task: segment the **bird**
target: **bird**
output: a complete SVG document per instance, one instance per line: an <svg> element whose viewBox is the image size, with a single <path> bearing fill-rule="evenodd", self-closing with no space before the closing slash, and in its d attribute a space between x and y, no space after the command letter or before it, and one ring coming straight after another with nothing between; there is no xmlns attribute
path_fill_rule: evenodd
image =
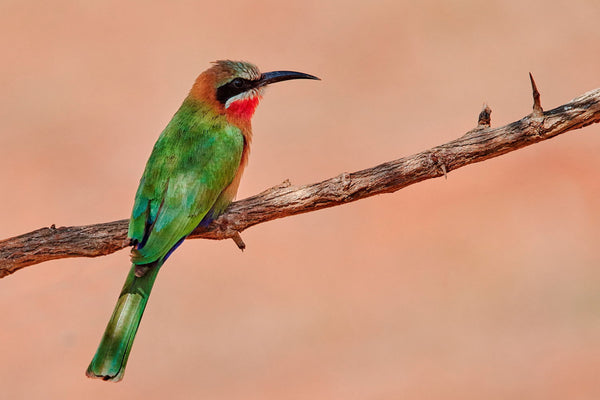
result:
<svg viewBox="0 0 600 400"><path fill-rule="evenodd" d="M87 377L117 382L122 380L131 349L154 282L161 267L172 253L197 226L205 226L220 215L235 198L243 171L247 163L252 139L251 119L268 85L286 80L307 79L320 80L316 76L294 71L276 71L263 73L253 64L243 61L219 60L198 76L188 95L158 138L148 160L137 190L128 229L128 236L133 246L131 252L131 267L99 346L86 372Z"/></svg>

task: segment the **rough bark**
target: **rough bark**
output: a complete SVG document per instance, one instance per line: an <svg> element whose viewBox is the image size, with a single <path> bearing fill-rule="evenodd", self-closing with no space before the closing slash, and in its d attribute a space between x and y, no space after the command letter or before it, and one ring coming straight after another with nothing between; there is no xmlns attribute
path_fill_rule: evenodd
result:
<svg viewBox="0 0 600 400"><path fill-rule="evenodd" d="M196 229L188 238L226 239L231 237L242 250L245 246L238 233L252 226L275 219L348 203L378 194L394 192L407 186L424 180L447 175L451 171L470 164L483 161L600 121L600 89L590 91L557 108L544 112L541 106L539 92L531 76L534 103L532 113L517 121L498 128L490 128L490 109L486 105L480 114L477 126L457 139L410 156L384 163L368 169L340 175L317 183L294 187L288 181L254 196L232 203L226 211L208 227ZM127 235L128 220L123 220L84 226L68 227L47 227L16 237L0 241L0 277L7 276L22 268L49 260L71 257L95 257L109 254L130 245Z"/></svg>

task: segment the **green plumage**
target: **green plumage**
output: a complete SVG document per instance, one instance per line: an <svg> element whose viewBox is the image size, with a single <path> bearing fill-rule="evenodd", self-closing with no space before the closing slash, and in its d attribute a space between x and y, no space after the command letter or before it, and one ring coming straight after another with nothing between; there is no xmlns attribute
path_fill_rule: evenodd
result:
<svg viewBox="0 0 600 400"><path fill-rule="evenodd" d="M216 114L204 103L187 98L160 136L148 161L137 192L127 235L139 245L132 252L132 266L116 306L97 351L87 371L88 376L117 381L122 378L129 353L156 276L169 251L198 225L209 211L214 215L218 215L232 199L221 194L232 181L240 165L244 144L244 139L240 129L227 123L225 116ZM149 264L142 277L136 276L136 266Z"/></svg>
<svg viewBox="0 0 600 400"><path fill-rule="evenodd" d="M96 353L88 368L86 375L93 377L99 377L105 380L119 381L123 377L129 354L151 290L160 266L151 269L142 277L135 277L135 265L133 265L129 273L114 310Z"/></svg>
<svg viewBox="0 0 600 400"><path fill-rule="evenodd" d="M277 71L261 73L255 65L245 62L223 60L215 62L214 66L200 74L188 96L160 136L147 163L136 194L128 234L134 245L131 259L133 264L97 351L87 370L87 376L116 382L122 379L129 354L157 274L172 251L206 218L206 223L217 216L233 201L248 154L247 147L251 139L250 120L266 85L292 79L319 79L311 75L292 71Z"/></svg>
<svg viewBox="0 0 600 400"><path fill-rule="evenodd" d="M227 124L225 117L211 114L209 108L193 100L187 99L160 136L149 159L138 189L129 226L129 237L142 244L147 234L147 240L142 248L134 251L132 261L138 265L153 262L163 256L183 237L190 233L200 222L213 205L223 190L231 183L240 164L244 141L241 131L237 127Z"/></svg>

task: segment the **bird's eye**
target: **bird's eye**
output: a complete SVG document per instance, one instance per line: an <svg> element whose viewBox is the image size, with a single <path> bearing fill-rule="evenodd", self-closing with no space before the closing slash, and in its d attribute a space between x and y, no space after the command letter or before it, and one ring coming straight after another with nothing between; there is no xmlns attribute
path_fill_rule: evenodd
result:
<svg viewBox="0 0 600 400"><path fill-rule="evenodd" d="M236 78L231 81L231 85L236 88L241 88L244 86L244 82L243 79L239 78Z"/></svg>

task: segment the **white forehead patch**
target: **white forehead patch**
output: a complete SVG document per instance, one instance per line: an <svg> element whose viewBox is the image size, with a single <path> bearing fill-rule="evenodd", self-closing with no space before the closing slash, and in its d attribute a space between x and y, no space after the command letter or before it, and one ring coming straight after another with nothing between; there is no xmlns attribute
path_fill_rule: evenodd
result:
<svg viewBox="0 0 600 400"><path fill-rule="evenodd" d="M256 80L260 78L261 74L256 67L250 64L245 63L243 64L238 64L238 70L242 78L244 78L250 80Z"/></svg>
<svg viewBox="0 0 600 400"><path fill-rule="evenodd" d="M237 76L245 79L252 80L256 80L260 78L261 74L259 70L256 66L252 64L247 62L226 60L220 60L213 63L230 71Z"/></svg>

